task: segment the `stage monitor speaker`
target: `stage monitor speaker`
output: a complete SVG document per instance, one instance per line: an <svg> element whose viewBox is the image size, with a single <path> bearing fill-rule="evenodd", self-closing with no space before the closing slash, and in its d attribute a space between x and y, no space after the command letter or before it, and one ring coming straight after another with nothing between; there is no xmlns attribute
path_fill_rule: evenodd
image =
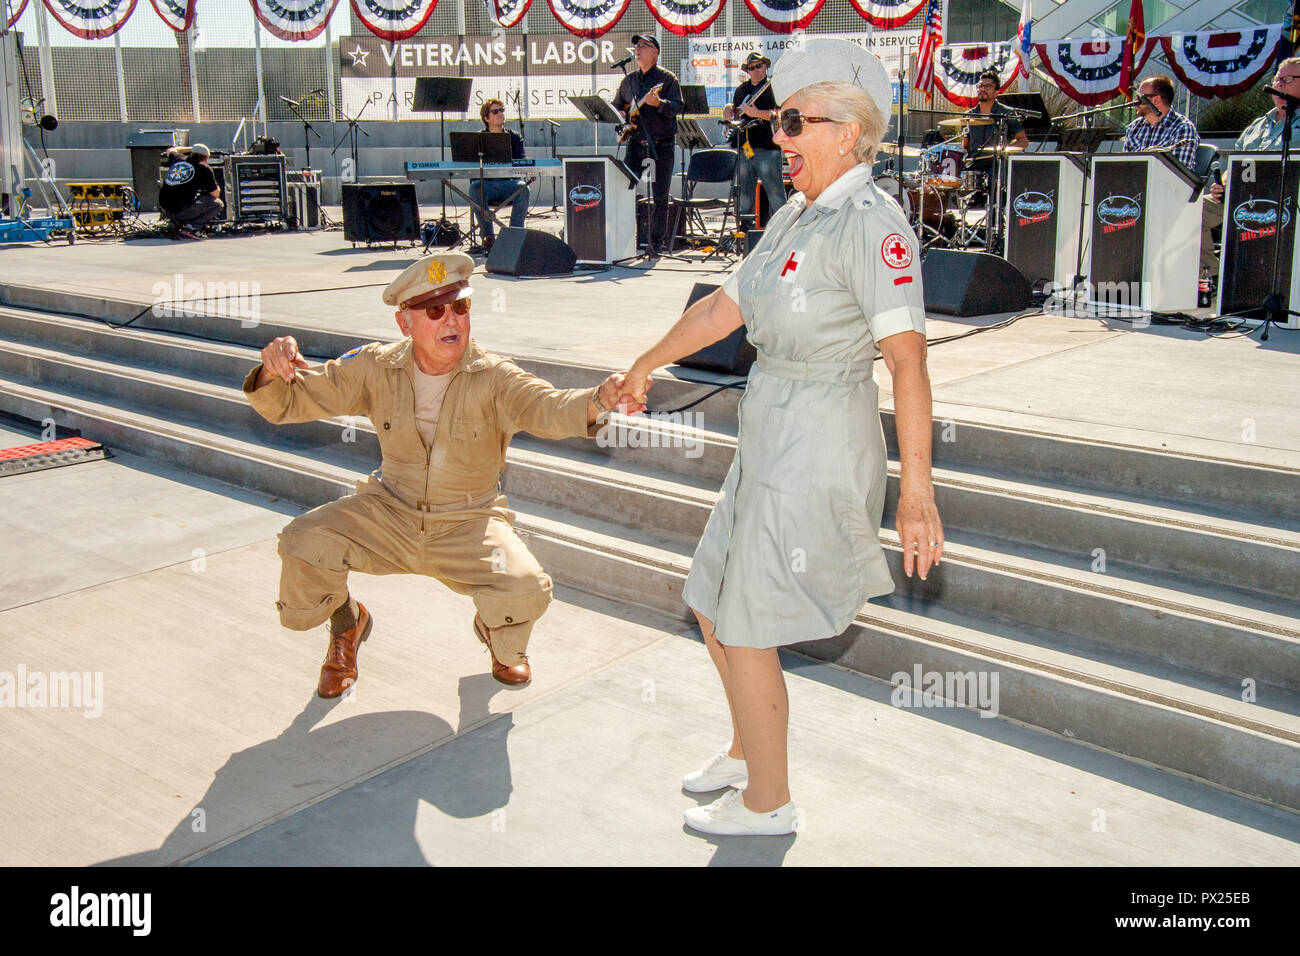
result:
<svg viewBox="0 0 1300 956"><path fill-rule="evenodd" d="M747 376L756 358L756 351L746 338L746 329L743 325L724 338L678 361L677 365L728 375ZM717 289L720 285L707 283L695 283L686 304L686 310L700 299Z"/></svg>
<svg viewBox="0 0 1300 956"><path fill-rule="evenodd" d="M1023 275L1005 259L987 253L933 249L927 255L922 266L925 311L954 316L972 316L1022 311L1032 304L1030 285Z"/></svg>
<svg viewBox="0 0 1300 956"><path fill-rule="evenodd" d="M525 277L569 274L573 272L576 262L576 255L572 248L556 236L537 230L522 228L506 227L500 231L487 257L486 272L491 273Z"/></svg>
<svg viewBox="0 0 1300 956"><path fill-rule="evenodd" d="M751 253L761 240L765 230L759 228L747 230L745 236L745 256Z"/></svg>
<svg viewBox="0 0 1300 956"><path fill-rule="evenodd" d="M342 200L345 240L352 242L395 242L403 240L414 242L420 238L420 220L414 182L395 182L391 183L342 184Z"/></svg>

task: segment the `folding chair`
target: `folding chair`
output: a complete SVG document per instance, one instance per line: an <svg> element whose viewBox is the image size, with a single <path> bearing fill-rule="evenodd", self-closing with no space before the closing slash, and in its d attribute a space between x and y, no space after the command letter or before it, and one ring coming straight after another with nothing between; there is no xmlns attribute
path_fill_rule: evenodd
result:
<svg viewBox="0 0 1300 956"><path fill-rule="evenodd" d="M670 253L674 251L680 231L680 223L683 212L687 215L687 235L694 239L714 239L703 219L702 212L706 210L724 209L724 225L727 214L735 212L735 177L737 161L736 150L728 148L697 149L692 155L687 170L684 193L681 198L670 197ZM730 183L726 199L694 197L695 187L700 183Z"/></svg>

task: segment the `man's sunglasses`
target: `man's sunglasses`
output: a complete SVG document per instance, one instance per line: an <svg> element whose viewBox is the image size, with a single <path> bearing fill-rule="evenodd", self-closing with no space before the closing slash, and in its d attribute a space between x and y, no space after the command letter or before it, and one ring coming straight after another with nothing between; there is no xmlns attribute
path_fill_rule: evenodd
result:
<svg viewBox="0 0 1300 956"><path fill-rule="evenodd" d="M444 316L449 305L457 315L465 315L469 313L471 300L469 296L464 298L456 300L448 304L443 304L426 308L425 310L430 321L440 321Z"/></svg>
<svg viewBox="0 0 1300 956"><path fill-rule="evenodd" d="M489 115L496 114L505 114L505 108L494 108L489 111Z"/></svg>
<svg viewBox="0 0 1300 956"><path fill-rule="evenodd" d="M801 134L805 123L837 122L829 117L807 116L792 108L780 111L778 115L773 117L771 121L772 129L774 133L779 130L791 138Z"/></svg>

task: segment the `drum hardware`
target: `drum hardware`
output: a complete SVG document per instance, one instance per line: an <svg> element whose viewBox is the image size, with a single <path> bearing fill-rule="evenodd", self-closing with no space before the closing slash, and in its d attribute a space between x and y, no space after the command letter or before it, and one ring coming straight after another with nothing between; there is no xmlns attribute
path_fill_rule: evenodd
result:
<svg viewBox="0 0 1300 956"><path fill-rule="evenodd" d="M965 127L991 125L996 121L992 119L970 116L960 116L952 119L939 121L938 126L944 129L956 130L960 130Z"/></svg>

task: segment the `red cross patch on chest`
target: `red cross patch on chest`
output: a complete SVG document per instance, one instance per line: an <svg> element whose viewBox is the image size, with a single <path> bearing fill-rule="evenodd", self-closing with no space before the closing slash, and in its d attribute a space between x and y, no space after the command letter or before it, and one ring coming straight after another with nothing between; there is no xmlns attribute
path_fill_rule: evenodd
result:
<svg viewBox="0 0 1300 956"><path fill-rule="evenodd" d="M787 282L791 282L795 281L798 268L803 256L802 250L794 250L789 255L781 269L779 277L781 281Z"/></svg>

